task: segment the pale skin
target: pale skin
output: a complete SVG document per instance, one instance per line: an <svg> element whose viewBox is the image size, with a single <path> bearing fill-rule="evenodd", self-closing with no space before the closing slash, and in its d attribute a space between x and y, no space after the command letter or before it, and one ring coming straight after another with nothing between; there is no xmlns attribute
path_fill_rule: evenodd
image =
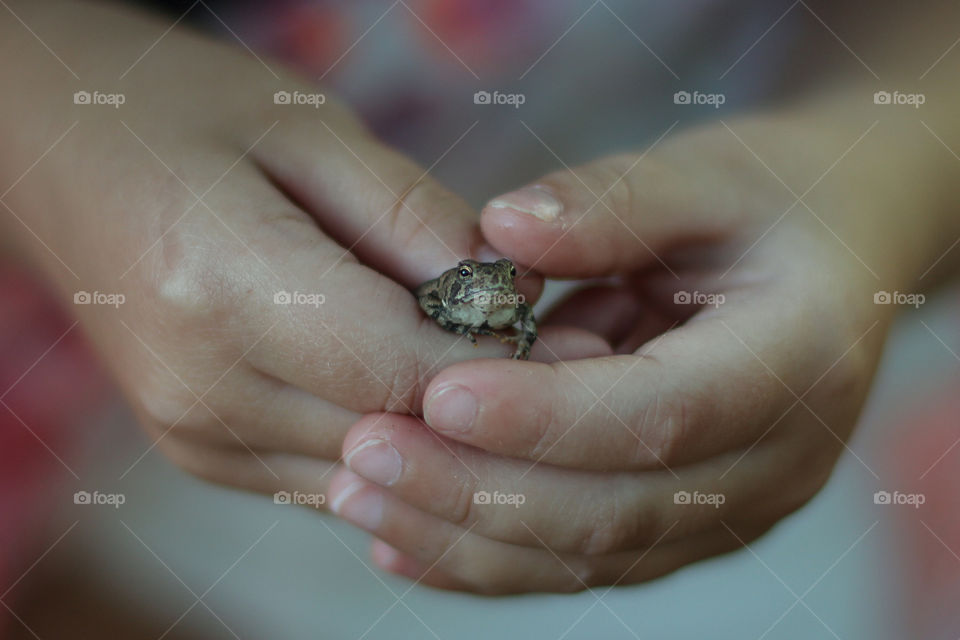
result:
<svg viewBox="0 0 960 640"><path fill-rule="evenodd" d="M621 154L537 180L540 218L529 214L531 191L498 198L483 210L479 230L469 207L407 159L372 139L346 107L330 99L322 111L281 109L270 100L276 89L317 90L287 75L280 81L239 49L175 30L119 84L118 78L169 25L86 4L42 5L9 4L83 78L80 83L9 14L0 19L0 52L27 62L0 71L11 91L0 107L5 152L0 165L4 191L76 120L81 122L3 198L3 237L69 301L76 290L121 291L128 297L122 308L77 307L76 314L150 435L176 464L204 479L266 493L284 489L326 493L340 515L374 534L373 560L383 568L434 586L489 594L579 590L593 585L641 582L751 541L808 500L823 485L856 421L896 308L872 304L877 290L922 291L956 270L958 251L947 252L960 230L951 202L959 201L956 160L908 114L889 109L871 132L873 80L840 48L820 65L835 71L776 108L676 133L644 156ZM629 287L587 291L546 317L529 363L505 360L509 348L487 339L478 352L425 317L409 290L467 257L488 261L499 253L548 277L625 276ZM886 78L915 78L954 40L941 13L915 8L909 24L870 13L876 27L849 41ZM927 78L924 120L948 144L960 148L949 59ZM116 85L128 98L119 113L73 106L73 90ZM703 310L671 304L676 291L723 293L724 304ZM324 293L323 307L272 304L277 290ZM525 495L523 507L472 505L475 490ZM674 504L678 489L726 496L720 508ZM361 449L397 452L400 468L361 468ZM468 389L477 405L475 421L465 419L452 387ZM846 23L841 11L813 6L840 29ZM532 271L522 284L531 300L540 288ZM765 234L796 199L781 181L805 201ZM898 46L878 39L891 28L903 35ZM196 199L181 180L206 202L178 220ZM334 468L342 455L353 469Z"/></svg>

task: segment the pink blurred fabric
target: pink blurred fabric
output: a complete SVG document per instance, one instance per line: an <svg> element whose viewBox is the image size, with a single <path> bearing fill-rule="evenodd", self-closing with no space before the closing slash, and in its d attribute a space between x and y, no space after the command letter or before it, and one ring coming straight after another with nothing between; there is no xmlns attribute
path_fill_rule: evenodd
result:
<svg viewBox="0 0 960 640"><path fill-rule="evenodd" d="M941 391L932 393L929 401L917 405L884 449L895 479L894 488L902 493L923 495L924 503L916 508L909 506L898 507L894 564L901 568L902 583L898 585L906 611L906 624L916 638L927 640L955 640L960 637L960 510L960 397L956 392L960 382L959 376L948 382Z"/></svg>
<svg viewBox="0 0 960 640"><path fill-rule="evenodd" d="M7 592L23 573L55 540L38 537L45 519L56 507L48 497L54 488L77 481L68 467L77 473L76 446L83 434L79 430L93 411L107 401L109 384L86 345L80 330L35 279L17 268L0 263L0 594ZM18 584L2 599L15 611ZM4 606L0 611L0 635L11 617Z"/></svg>

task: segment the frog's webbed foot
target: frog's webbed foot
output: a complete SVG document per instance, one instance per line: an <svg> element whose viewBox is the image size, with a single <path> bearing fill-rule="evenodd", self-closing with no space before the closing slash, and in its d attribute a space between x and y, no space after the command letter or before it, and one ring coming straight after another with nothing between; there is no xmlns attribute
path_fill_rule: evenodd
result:
<svg viewBox="0 0 960 640"><path fill-rule="evenodd" d="M444 327L445 328L467 338L476 349L478 347L478 343L474 334L477 331L473 328L461 325L450 324Z"/></svg>

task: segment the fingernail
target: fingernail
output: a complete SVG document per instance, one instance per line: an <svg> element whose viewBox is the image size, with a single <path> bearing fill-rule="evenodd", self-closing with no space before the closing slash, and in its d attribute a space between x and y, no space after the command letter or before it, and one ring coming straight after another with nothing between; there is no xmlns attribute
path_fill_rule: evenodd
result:
<svg viewBox="0 0 960 640"><path fill-rule="evenodd" d="M430 396L424 410L426 422L433 428L446 431L465 432L471 428L476 418L478 407L475 397L468 389L459 385L453 384L442 387Z"/></svg>
<svg viewBox="0 0 960 640"><path fill-rule="evenodd" d="M547 187L540 185L533 185L516 190L500 196L489 202L486 206L499 209L511 209L532 215L544 221L556 221L562 210L562 204Z"/></svg>
<svg viewBox="0 0 960 640"><path fill-rule="evenodd" d="M390 486L396 483L402 472L403 461L399 453L393 445L382 439L373 438L364 442L350 451L345 458L344 462L350 470L370 481L385 486Z"/></svg>
<svg viewBox="0 0 960 640"><path fill-rule="evenodd" d="M383 517L383 497L375 491L358 492L366 486L363 482L355 482L347 487L335 497L330 506L331 511L343 518L364 529L371 531L375 530L379 527Z"/></svg>

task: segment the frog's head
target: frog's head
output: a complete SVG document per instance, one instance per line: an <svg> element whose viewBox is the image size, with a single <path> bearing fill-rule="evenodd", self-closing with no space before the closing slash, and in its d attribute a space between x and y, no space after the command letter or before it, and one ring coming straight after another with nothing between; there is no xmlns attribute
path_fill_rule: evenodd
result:
<svg viewBox="0 0 960 640"><path fill-rule="evenodd" d="M452 277L447 286L446 296L448 305L468 305L480 307L488 307L517 306L517 297L514 281L517 271L512 262L504 258L492 263L483 263L468 259L459 262L457 266L449 272Z"/></svg>

